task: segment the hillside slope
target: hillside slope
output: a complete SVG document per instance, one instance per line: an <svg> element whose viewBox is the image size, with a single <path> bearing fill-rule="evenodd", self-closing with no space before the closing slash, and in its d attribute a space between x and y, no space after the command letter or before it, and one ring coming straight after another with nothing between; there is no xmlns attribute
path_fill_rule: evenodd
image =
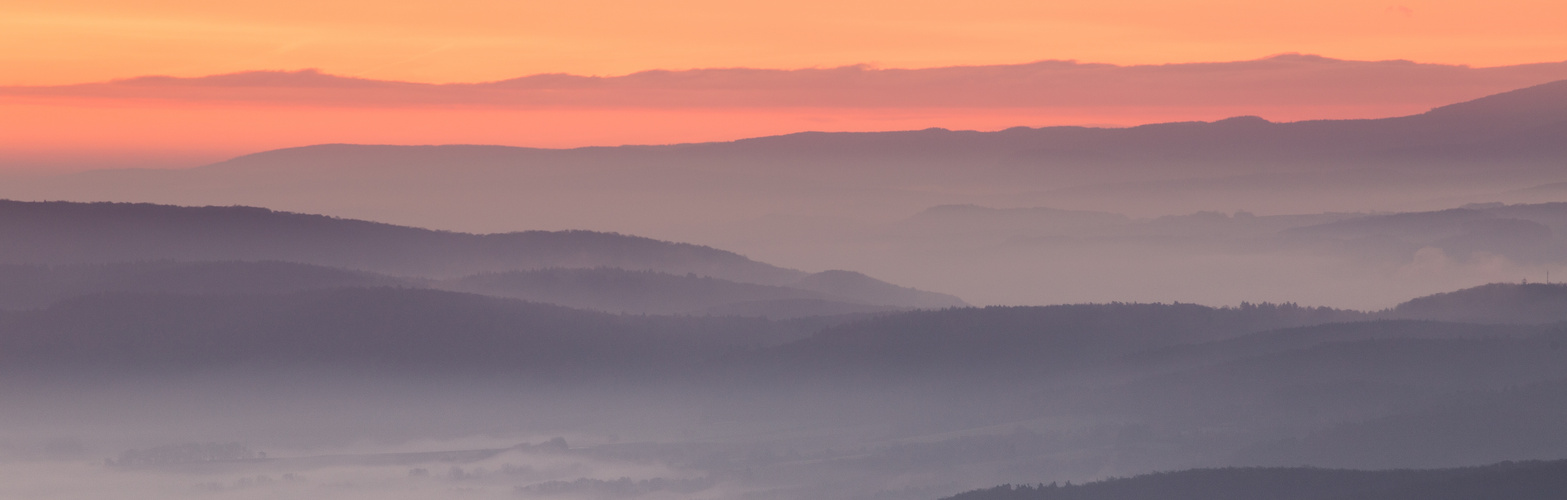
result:
<svg viewBox="0 0 1567 500"><path fill-rule="evenodd" d="M453 276L480 272L553 267L612 267L705 275L745 282L778 283L796 280L806 274L757 262L737 254L708 247L591 231L532 231L498 234L466 234L248 207L188 207L146 204L108 203L27 202L0 200L0 242L0 263L29 264L68 264L155 260L276 260L414 276Z"/></svg>

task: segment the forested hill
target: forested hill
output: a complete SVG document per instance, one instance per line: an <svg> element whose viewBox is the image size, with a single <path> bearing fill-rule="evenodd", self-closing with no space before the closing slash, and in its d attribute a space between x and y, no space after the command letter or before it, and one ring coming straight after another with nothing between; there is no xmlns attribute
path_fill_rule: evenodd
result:
<svg viewBox="0 0 1567 500"><path fill-rule="evenodd" d="M943 500L1545 500L1567 498L1567 460L1551 461L1505 462L1488 466L1451 469L1366 471L1307 468L1245 468L1201 469L1152 474L1074 485L1006 485L958 494Z"/></svg>
<svg viewBox="0 0 1567 500"><path fill-rule="evenodd" d="M1417 298L1401 304L1383 314L1390 317L1483 323L1521 324L1537 324L1567 321L1567 285L1557 284L1539 284L1496 283Z"/></svg>

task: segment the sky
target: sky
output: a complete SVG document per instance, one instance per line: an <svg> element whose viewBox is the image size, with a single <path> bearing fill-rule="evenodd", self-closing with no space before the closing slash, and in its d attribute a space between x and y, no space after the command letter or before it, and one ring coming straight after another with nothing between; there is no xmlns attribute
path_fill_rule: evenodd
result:
<svg viewBox="0 0 1567 500"><path fill-rule="evenodd" d="M996 129L1012 126L1115 125L1254 114L1277 120L1392 116L1548 80L1555 72L1467 80L1380 107L1353 92L1303 105L1288 92L1222 103L1200 94L1174 96L1143 110L1109 106L920 104L916 101L864 106L806 98L781 103L775 99L672 105L666 100L542 106L463 99L409 105L392 99L374 105L341 98L279 99L265 88L248 96L197 96L57 92L43 97L14 89L99 83L152 75L192 78L255 71L313 71L340 77L425 84L485 83L543 73L615 78L647 71L734 68L801 70L853 67L869 70L1020 65L1044 60L1133 67L1258 60L1279 54L1313 54L1346 62L1400 60L1445 67L1486 68L1567 61L1567 2L1534 0L1393 2L1181 0L1029 1L503 1L449 0L382 1L0 0L0 133L0 168L78 169L99 166L187 166L249 151L327 142L428 143L487 143L547 147L707 141L808 130L886 130L930 127ZM1374 77L1360 77L1327 88L1385 85Z"/></svg>

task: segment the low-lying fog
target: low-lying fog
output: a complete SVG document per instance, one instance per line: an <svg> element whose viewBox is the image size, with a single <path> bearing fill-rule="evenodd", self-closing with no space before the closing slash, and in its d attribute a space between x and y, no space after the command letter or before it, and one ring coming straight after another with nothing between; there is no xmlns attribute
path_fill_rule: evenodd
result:
<svg viewBox="0 0 1567 500"><path fill-rule="evenodd" d="M1 315L5 355L0 355L0 496L8 498L492 498L931 499L1004 483L1076 482L1157 471L1232 465L1307 465L1362 468L1445 467L1567 456L1567 328L1567 286L1498 285L1415 301L1383 314L1266 304L1218 309L1195 305L1117 304L1013 308L959 308L839 318L808 336L766 337L761 344L733 339L774 323L703 317L615 316L463 294L404 288L329 289L271 295L100 294ZM673 323L692 335L661 334ZM407 298L427 307L395 307Z"/></svg>

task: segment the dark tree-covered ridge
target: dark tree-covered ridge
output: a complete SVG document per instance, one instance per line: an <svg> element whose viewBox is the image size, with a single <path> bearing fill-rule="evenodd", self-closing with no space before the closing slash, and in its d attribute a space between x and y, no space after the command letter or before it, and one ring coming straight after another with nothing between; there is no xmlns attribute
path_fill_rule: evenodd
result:
<svg viewBox="0 0 1567 500"><path fill-rule="evenodd" d="M943 500L1543 500L1567 498L1567 460L1552 461L1506 462L1488 466L1451 469L1370 471L1306 468L1245 468L1199 469L1151 474L1080 484L1005 485L962 493Z"/></svg>
<svg viewBox="0 0 1567 500"><path fill-rule="evenodd" d="M913 371L978 371L1007 366L1025 366L1041 369L1079 365L1126 354L1172 346L1236 337L1246 334L1289 327L1364 319L1363 313L1325 308L1303 307L1292 304L1256 304L1219 308L1190 304L1154 304L1110 303L1072 305L956 308L899 313L833 327L811 337L778 349L778 359L836 370L906 373Z"/></svg>
<svg viewBox="0 0 1567 500"><path fill-rule="evenodd" d="M1567 285L1536 283L1494 283L1471 288L1412 299L1382 313L1384 316L1393 317L1481 323L1516 324L1537 324L1567 321Z"/></svg>

